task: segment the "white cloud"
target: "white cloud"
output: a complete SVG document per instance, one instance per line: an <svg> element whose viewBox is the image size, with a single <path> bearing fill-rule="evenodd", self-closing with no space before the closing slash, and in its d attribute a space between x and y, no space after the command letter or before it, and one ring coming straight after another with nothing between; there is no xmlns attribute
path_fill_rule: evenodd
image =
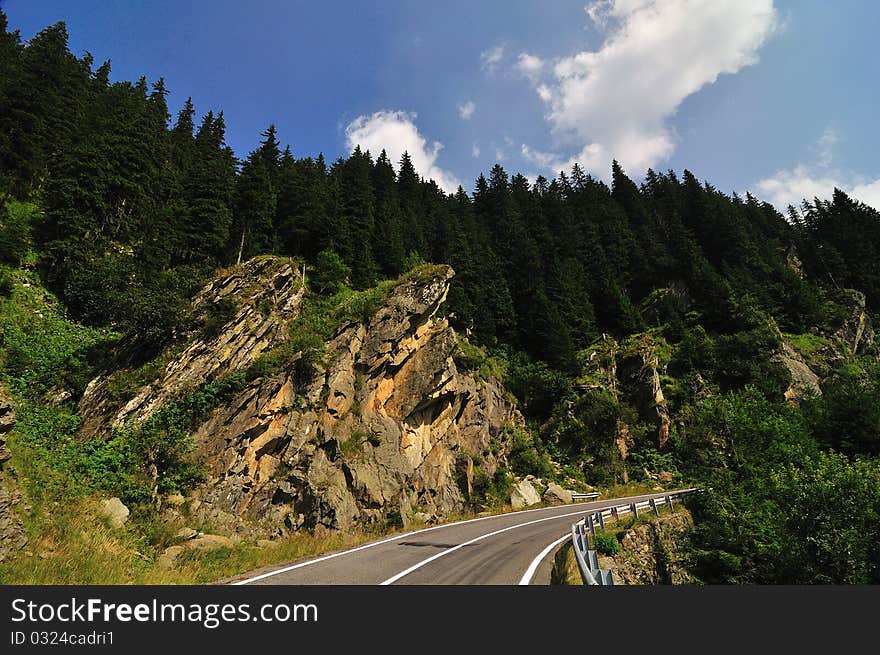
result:
<svg viewBox="0 0 880 655"><path fill-rule="evenodd" d="M523 52L518 57L516 65L516 69L523 75L534 82L538 79L544 69L545 62L540 57Z"/></svg>
<svg viewBox="0 0 880 655"><path fill-rule="evenodd" d="M827 167L832 163L833 157L833 150L839 140L839 136L834 128L830 126L825 129L823 133L819 138L816 144L815 149L818 155L818 166Z"/></svg>
<svg viewBox="0 0 880 655"><path fill-rule="evenodd" d="M491 74L495 72L503 58L505 53L505 48L504 44L499 44L482 52L480 56L481 68L484 71Z"/></svg>
<svg viewBox="0 0 880 655"><path fill-rule="evenodd" d="M839 139L835 129L828 127L813 146L812 150L816 153L816 162L812 164L798 164L794 168L781 170L755 184L757 195L774 205L778 210L783 211L789 205L799 208L803 200L812 202L815 198L830 199L835 188L839 188L855 199L865 203L875 208L880 208L880 179L870 181L863 177L831 168L833 160L833 149Z"/></svg>
<svg viewBox="0 0 880 655"><path fill-rule="evenodd" d="M346 144L352 150L358 145L365 150L369 150L374 156L385 149L391 161L397 163L404 152L408 152L416 171L425 178L432 179L446 192L454 192L460 184L457 178L450 172L437 166L436 162L443 145L435 141L429 146L415 124L416 114L399 111L379 111L369 115L359 116L345 128Z"/></svg>
<svg viewBox="0 0 880 655"><path fill-rule="evenodd" d="M481 153L481 150L478 144L475 142L472 146L472 156L475 158L479 158Z"/></svg>
<svg viewBox="0 0 880 655"><path fill-rule="evenodd" d="M788 205L799 208L803 200L811 202L816 198L827 200L831 198L834 189L839 188L855 199L876 208L880 208L880 179L870 181L858 176L849 175L836 171L832 172L826 171L816 166L809 166L801 164L792 169L777 171L775 174L756 183L757 195L772 204L783 213Z"/></svg>
<svg viewBox="0 0 880 655"><path fill-rule="evenodd" d="M880 210L880 178L871 182L864 182L857 184L850 190L849 195L858 200L876 209Z"/></svg>
<svg viewBox="0 0 880 655"><path fill-rule="evenodd" d="M560 143L581 149L573 158L555 157L553 168L558 169L578 162L587 169L606 177L611 159L617 158L626 169L638 173L667 159L677 146L674 132L667 122L685 98L716 80L721 73L733 73L756 62L758 50L775 29L778 15L771 0L602 0L589 5L586 12L606 37L598 51L585 51L557 59L552 66L552 80L535 89L548 108L546 117Z"/></svg>
<svg viewBox="0 0 880 655"><path fill-rule="evenodd" d="M460 117L464 120L469 120L473 115L476 109L476 106L474 102L470 100L458 105L458 110Z"/></svg>

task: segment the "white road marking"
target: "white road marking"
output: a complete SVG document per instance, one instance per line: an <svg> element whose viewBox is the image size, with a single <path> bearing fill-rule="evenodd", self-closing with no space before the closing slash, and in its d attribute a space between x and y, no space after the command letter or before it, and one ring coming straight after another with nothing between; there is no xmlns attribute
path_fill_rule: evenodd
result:
<svg viewBox="0 0 880 655"><path fill-rule="evenodd" d="M518 584L521 585L529 585L538 567L541 563L556 546L571 538L571 534L567 533L560 538L550 544L538 554L528 567Z"/></svg>
<svg viewBox="0 0 880 655"><path fill-rule="evenodd" d="M612 502L617 502L622 505L628 500L645 496L643 495L570 504L566 506L556 506L537 508L487 516L434 526L394 536L347 550L334 553L302 562L238 581L230 584L237 586L241 586L277 575L323 562L416 535L440 529L514 515L519 515L568 507L581 507L579 511L572 514L556 515L548 518L554 518L587 512L591 510L596 511L598 508L588 506ZM658 496L663 494L649 494ZM513 527L528 524L519 524ZM679 493L672 491L666 493Z"/></svg>
<svg viewBox="0 0 880 655"><path fill-rule="evenodd" d="M493 515L433 526L387 538L379 541L370 543L351 549L334 553L269 572L232 583L237 586L243 585L273 576L315 564L398 540L439 529L508 516L515 514L523 514L554 509L559 509L563 506L552 506ZM579 505L583 506L589 503L573 503L570 507ZM586 506L579 513L590 510Z"/></svg>
<svg viewBox="0 0 880 655"><path fill-rule="evenodd" d="M508 531L542 522L583 514L583 510L580 511L548 517L514 525L502 529L487 533L438 553L412 566L380 583L383 586L389 585L430 563L461 548Z"/></svg>

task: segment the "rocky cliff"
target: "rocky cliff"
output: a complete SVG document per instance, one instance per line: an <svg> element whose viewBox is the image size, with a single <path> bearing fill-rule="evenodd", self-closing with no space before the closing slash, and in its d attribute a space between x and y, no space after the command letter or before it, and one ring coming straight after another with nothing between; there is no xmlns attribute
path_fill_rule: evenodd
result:
<svg viewBox="0 0 880 655"><path fill-rule="evenodd" d="M619 535L620 552L612 557L605 556L599 558L600 567L612 571L615 584L626 585L686 584L693 581L686 569L681 547L681 541L692 522L690 515L686 510L678 508L676 513L665 515L634 527Z"/></svg>
<svg viewBox="0 0 880 655"><path fill-rule="evenodd" d="M21 499L21 495L18 491L14 482L14 473L9 465L11 455L6 445L6 434L11 431L15 424L14 406L0 387L0 562L26 545L27 539L21 520L15 510Z"/></svg>
<svg viewBox="0 0 880 655"><path fill-rule="evenodd" d="M208 471L207 481L192 493L184 508L199 520L229 530L276 534L301 528L345 529L391 519L406 524L414 516L428 521L463 509L477 468L492 476L507 454L506 426L523 421L499 381L458 369L458 338L445 319L436 317L454 274L448 265L420 269L386 291L378 309L365 319L344 321L325 344L320 359L294 354L283 366L251 380L231 401L211 411L194 433L196 454ZM210 338L195 336L180 353L170 359L158 379L121 404L111 399L112 379L92 381L80 405L86 437L97 438L112 425L143 420L181 389L250 367L261 354L272 352L291 338L288 326L297 324L306 289L299 272L286 261L262 257L215 279L195 298L194 307L227 299L236 307L230 319Z"/></svg>

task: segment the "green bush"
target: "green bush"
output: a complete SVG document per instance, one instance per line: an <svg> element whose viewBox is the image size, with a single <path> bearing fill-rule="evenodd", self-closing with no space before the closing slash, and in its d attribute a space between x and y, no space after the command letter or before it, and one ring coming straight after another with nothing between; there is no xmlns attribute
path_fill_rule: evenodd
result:
<svg viewBox="0 0 880 655"><path fill-rule="evenodd" d="M609 556L613 556L619 553L621 548L620 544L615 535L609 534L598 530L593 537L593 547L601 554Z"/></svg>
<svg viewBox="0 0 880 655"><path fill-rule="evenodd" d="M318 254L316 269L311 277L312 287L322 294L332 295L338 293L347 282L352 270L334 250L324 250Z"/></svg>
<svg viewBox="0 0 880 655"><path fill-rule="evenodd" d="M31 226L32 219L36 214L37 209L34 204L16 201L11 201L0 205L0 263L5 263L17 266L27 255L33 244Z"/></svg>
<svg viewBox="0 0 880 655"><path fill-rule="evenodd" d="M545 452L539 451L536 438L524 429L515 427L512 431L511 447L508 459L512 471L519 476L533 475L540 478L548 479L553 477L554 472L549 455Z"/></svg>

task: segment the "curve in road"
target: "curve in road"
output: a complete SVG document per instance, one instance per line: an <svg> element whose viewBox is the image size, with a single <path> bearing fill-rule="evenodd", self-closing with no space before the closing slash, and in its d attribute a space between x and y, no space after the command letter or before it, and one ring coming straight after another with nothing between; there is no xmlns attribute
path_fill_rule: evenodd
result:
<svg viewBox="0 0 880 655"><path fill-rule="evenodd" d="M589 512L665 496L673 492L666 492L541 508L488 516L435 526L386 538L343 551L273 569L245 574L229 581L237 585L268 584L385 584L507 584L548 584L552 565L550 555L570 533L570 526Z"/></svg>

